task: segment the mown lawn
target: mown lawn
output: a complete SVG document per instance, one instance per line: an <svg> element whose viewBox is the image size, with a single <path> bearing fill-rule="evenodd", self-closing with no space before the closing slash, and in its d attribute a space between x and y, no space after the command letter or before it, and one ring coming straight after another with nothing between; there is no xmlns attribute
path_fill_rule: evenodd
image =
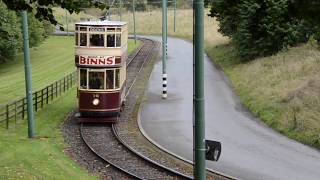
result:
<svg viewBox="0 0 320 180"><path fill-rule="evenodd" d="M89 176L87 172L68 157L63 150L65 146L60 130L60 124L65 119L67 114L71 112L75 107L76 91L74 87L72 89L42 110L35 114L36 130L36 139L27 139L27 124L25 120L16 127L8 130L2 129L0 131L0 179L76 179L97 179L93 176Z"/></svg>
<svg viewBox="0 0 320 180"><path fill-rule="evenodd" d="M35 131L36 138L30 140L27 137L27 125L26 120L20 120L15 127L11 122L9 131L0 126L0 179L76 179L97 179L89 174L72 160L64 153L64 149L67 145L64 142L60 129L60 125L71 111L75 109L76 105L76 89L73 88L41 110L35 113L35 122L36 126ZM51 37L39 47L31 50L32 65L33 71L33 89L39 89L52 82L75 70L73 58L73 37ZM25 92L24 87L24 77L22 57L20 57L15 61L0 65L0 98L4 103L14 98L23 96ZM135 44L131 39L129 42L129 53L133 51L140 43Z"/></svg>
<svg viewBox="0 0 320 180"><path fill-rule="evenodd" d="M61 37L54 36L50 37L38 47L30 49L31 59L32 79L33 91L39 90L43 88L53 82L61 78L75 70L74 59L74 37ZM25 96L25 85L24 68L23 55L21 52L15 61L11 61L0 65L0 106L16 99ZM129 40L129 52L135 49L136 46L132 40ZM139 45L140 41L136 44Z"/></svg>

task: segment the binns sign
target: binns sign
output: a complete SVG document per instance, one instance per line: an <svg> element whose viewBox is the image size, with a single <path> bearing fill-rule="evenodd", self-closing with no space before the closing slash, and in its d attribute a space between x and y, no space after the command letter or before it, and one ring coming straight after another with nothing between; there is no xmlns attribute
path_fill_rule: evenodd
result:
<svg viewBox="0 0 320 180"><path fill-rule="evenodd" d="M80 55L79 58L79 65L96 66L102 66L111 65L115 65L115 57L113 56L90 56Z"/></svg>

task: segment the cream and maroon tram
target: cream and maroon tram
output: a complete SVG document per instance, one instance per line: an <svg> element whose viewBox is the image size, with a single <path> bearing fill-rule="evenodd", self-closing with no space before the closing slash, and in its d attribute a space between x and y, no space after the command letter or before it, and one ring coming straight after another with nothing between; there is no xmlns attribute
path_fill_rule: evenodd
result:
<svg viewBox="0 0 320 180"><path fill-rule="evenodd" d="M88 21L88 22L75 23L75 63L77 67L78 75L78 86L79 112L80 114L79 121L115 122L119 115L125 96L126 67L128 30L126 22L112 21Z"/></svg>

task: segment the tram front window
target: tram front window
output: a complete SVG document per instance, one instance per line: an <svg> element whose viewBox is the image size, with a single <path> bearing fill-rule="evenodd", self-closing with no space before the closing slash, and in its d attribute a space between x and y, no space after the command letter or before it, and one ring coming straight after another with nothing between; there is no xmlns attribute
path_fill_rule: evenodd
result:
<svg viewBox="0 0 320 180"><path fill-rule="evenodd" d="M91 34L90 37L90 46L92 46L103 47L104 45L104 35L102 34Z"/></svg>
<svg viewBox="0 0 320 180"><path fill-rule="evenodd" d="M114 70L107 70L106 73L106 86L107 90L110 89L114 89Z"/></svg>
<svg viewBox="0 0 320 180"><path fill-rule="evenodd" d="M80 33L80 46L87 46L87 34L85 33Z"/></svg>
<svg viewBox="0 0 320 180"><path fill-rule="evenodd" d="M87 70L85 69L80 69L80 89L87 89Z"/></svg>
<svg viewBox="0 0 320 180"><path fill-rule="evenodd" d="M89 72L89 89L96 89L101 90L99 89L104 89L104 72Z"/></svg>

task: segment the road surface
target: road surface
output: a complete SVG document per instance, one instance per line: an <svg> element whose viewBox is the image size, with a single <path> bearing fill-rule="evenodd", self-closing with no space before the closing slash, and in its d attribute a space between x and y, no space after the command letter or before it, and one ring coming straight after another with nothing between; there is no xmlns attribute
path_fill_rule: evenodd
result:
<svg viewBox="0 0 320 180"><path fill-rule="evenodd" d="M263 180L277 179L286 180L302 179L315 180L320 180L320 152L309 147L289 139L278 133L268 128L244 109L230 87L224 75L216 68L212 64L209 59L205 55L205 95L206 139L218 140L222 142L222 154L218 162L213 162L207 161L207 167L240 179ZM152 73L146 93L147 100L141 108L140 119L140 127L147 135L153 141L167 150L188 160L192 160L193 156L192 145L193 145L192 128L192 56L193 48L191 43L183 40L172 38L168 38L168 59L167 63L168 83L168 100L161 99L162 85L162 71L161 60L156 64ZM162 40L158 37L152 37L155 39Z"/></svg>

